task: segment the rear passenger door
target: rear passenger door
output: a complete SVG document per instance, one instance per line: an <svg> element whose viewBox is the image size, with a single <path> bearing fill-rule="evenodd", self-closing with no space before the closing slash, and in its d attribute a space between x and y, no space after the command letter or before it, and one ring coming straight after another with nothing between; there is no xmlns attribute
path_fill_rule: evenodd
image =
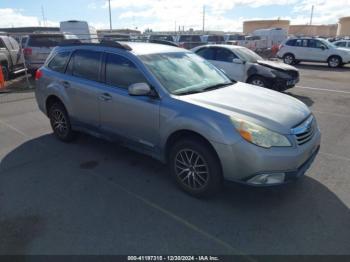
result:
<svg viewBox="0 0 350 262"><path fill-rule="evenodd" d="M107 53L105 56L105 87L101 90L100 95L101 128L103 132L114 135L118 139L123 139L130 146L136 145L136 149L140 149L140 144L145 151L152 151L156 150L159 143L159 110L160 100L157 98L152 98L148 96L130 96L128 92L128 87L133 84L138 83L148 83L147 79L132 61L125 57L117 54Z"/></svg>
<svg viewBox="0 0 350 262"><path fill-rule="evenodd" d="M66 77L61 80L60 84L65 92L68 99L69 111L70 116L74 124L84 127L88 127L91 132L91 128L95 128L97 132L99 125L99 97L101 85L101 75L102 53L88 50L77 50L72 55L67 68Z"/></svg>

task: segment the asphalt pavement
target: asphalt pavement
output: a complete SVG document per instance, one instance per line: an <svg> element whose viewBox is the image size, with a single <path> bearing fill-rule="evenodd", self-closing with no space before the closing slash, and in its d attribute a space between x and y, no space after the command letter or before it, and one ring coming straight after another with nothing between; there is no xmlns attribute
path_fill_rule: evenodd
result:
<svg viewBox="0 0 350 262"><path fill-rule="evenodd" d="M116 145L83 134L74 144L64 144L54 138L47 119L37 108L32 92L17 94L0 94L0 254L109 254L210 254L214 255L233 254L251 255L256 254L350 254L350 67L333 70L323 66L309 64L297 66L301 72L301 83L287 93L307 103L316 116L323 135L321 151L314 164L305 177L296 183L274 188L254 188L233 184L227 185L219 195L211 199L201 200L189 196L178 190L164 166L152 159Z"/></svg>

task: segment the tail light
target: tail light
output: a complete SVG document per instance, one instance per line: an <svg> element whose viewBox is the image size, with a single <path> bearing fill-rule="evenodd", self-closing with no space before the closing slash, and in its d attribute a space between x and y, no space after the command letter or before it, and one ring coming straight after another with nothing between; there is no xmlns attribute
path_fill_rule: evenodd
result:
<svg viewBox="0 0 350 262"><path fill-rule="evenodd" d="M43 76L43 72L39 69L35 72L35 80L38 80Z"/></svg>
<svg viewBox="0 0 350 262"><path fill-rule="evenodd" d="M23 52L25 56L33 55L32 54L32 49L30 48L24 48Z"/></svg>

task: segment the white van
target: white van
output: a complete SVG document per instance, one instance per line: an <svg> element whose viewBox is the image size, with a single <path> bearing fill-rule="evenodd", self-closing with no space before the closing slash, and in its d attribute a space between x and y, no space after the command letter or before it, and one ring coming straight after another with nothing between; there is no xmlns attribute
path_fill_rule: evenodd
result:
<svg viewBox="0 0 350 262"><path fill-rule="evenodd" d="M261 29L255 30L252 34L253 36L257 36L261 37L262 40L265 40L266 46L266 48L271 48L274 46L278 46L284 42L288 37L288 33L287 30L280 28L271 28L269 29Z"/></svg>
<svg viewBox="0 0 350 262"><path fill-rule="evenodd" d="M81 21L71 20L70 21L66 21L60 22L60 29L61 33L66 34L72 34L77 36L82 42L87 43L98 43L98 38L96 29L94 27L87 25L89 24L85 21Z"/></svg>

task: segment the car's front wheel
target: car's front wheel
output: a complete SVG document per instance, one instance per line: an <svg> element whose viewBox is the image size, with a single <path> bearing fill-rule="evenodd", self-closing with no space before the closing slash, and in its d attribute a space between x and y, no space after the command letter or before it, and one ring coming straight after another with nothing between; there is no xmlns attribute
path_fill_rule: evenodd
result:
<svg viewBox="0 0 350 262"><path fill-rule="evenodd" d="M337 56L331 56L328 60L328 66L331 68L336 68L341 66L342 62L341 58Z"/></svg>
<svg viewBox="0 0 350 262"><path fill-rule="evenodd" d="M222 184L222 175L221 166L217 156L209 146L201 140L193 139L185 139L176 143L172 148L169 157L169 165L170 171L180 188L191 195L198 197L202 197L212 195L218 192Z"/></svg>
<svg viewBox="0 0 350 262"><path fill-rule="evenodd" d="M295 59L294 55L290 54L287 54L283 56L283 60L285 64L292 65L295 63Z"/></svg>
<svg viewBox="0 0 350 262"><path fill-rule="evenodd" d="M252 78L251 76L247 82L250 84L257 86L263 87L267 87L266 81L263 77L257 76L252 76Z"/></svg>
<svg viewBox="0 0 350 262"><path fill-rule="evenodd" d="M57 102L50 106L49 111L49 117L51 125L51 126L56 137L60 140L64 142L69 142L73 141L76 137L76 132L72 130L72 129L69 117L67 112L63 104L59 102Z"/></svg>

